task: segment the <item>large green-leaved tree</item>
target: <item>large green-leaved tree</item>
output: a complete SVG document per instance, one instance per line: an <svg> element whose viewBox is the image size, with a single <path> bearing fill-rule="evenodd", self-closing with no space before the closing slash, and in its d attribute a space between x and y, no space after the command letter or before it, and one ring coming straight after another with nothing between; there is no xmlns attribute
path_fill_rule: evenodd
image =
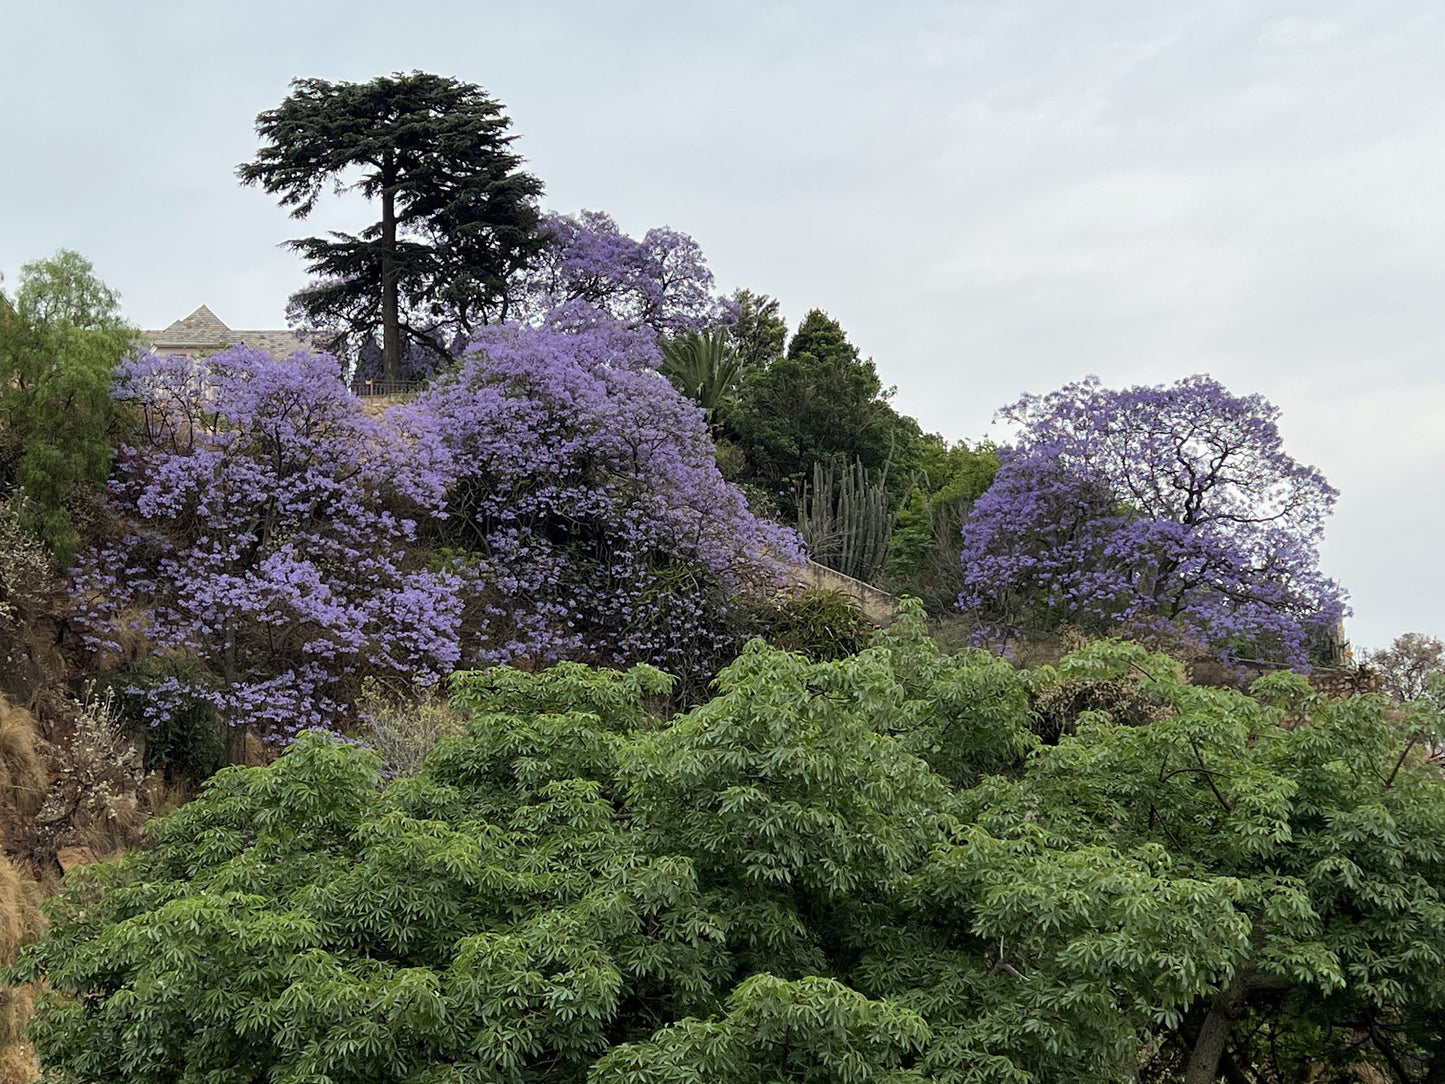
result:
<svg viewBox="0 0 1445 1084"><path fill-rule="evenodd" d="M70 507L78 488L103 482L108 472L117 408L110 395L113 373L125 354L136 347L137 331L123 320L118 310L118 295L97 278L90 262L74 251L60 250L51 258L24 264L13 300L0 293L0 498L15 491L22 522L47 543L58 565L68 564L78 542Z"/></svg>

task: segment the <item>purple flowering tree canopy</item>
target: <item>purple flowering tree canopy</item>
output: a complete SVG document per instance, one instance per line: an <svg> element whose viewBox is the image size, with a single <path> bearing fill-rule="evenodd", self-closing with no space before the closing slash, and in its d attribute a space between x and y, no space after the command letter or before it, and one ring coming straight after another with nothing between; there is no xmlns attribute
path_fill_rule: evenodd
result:
<svg viewBox="0 0 1445 1084"><path fill-rule="evenodd" d="M654 369L662 363L657 348L659 337L737 324L739 302L716 295L714 279L699 244L686 233L667 227L652 228L640 240L623 233L610 215L585 210L575 217L553 212L542 217L536 251L508 275L505 289L496 302L464 311L445 302L429 303L424 312L403 292L401 305L408 332L416 341L401 353L396 367L399 378L416 383L446 367L447 359L459 357L482 326L517 323L553 328L606 340L608 350ZM380 345L361 340L354 354L354 380L386 379ZM328 325L318 325L295 300L288 314L292 327L315 342L328 342ZM350 289L350 283L321 281L311 291Z"/></svg>
<svg viewBox="0 0 1445 1084"><path fill-rule="evenodd" d="M1002 449L1000 471L963 526L964 587L958 603L1005 637L1035 627L1071 623L1093 631L1168 629L1212 648L1302 665L1313 640L1332 630L1345 611L1343 591L1318 570L1318 544L1337 495L1317 469L1298 463L1283 450L1276 407L1259 395L1236 396L1210 377L1194 376L1163 386L1108 389L1093 378L1014 403L1001 414L1021 428L1015 445Z"/></svg>
<svg viewBox="0 0 1445 1084"><path fill-rule="evenodd" d="M74 581L86 637L124 663L149 653L198 659L203 680L167 679L146 686L148 718L157 723L197 696L213 705L233 729L284 739L301 729L344 722L365 677L437 681L460 663L539 665L566 658L621 664L649 661L691 682L710 677L737 647L733 611L741 591L768 592L786 584L799 554L794 533L754 519L741 493L718 473L703 414L652 368L652 333L600 318L584 328L508 325L485 329L461 364L411 403L371 419L346 391L335 358L301 353L281 361L241 347L202 361L145 354L122 365L114 392L136 419L132 442L121 449L110 492L120 527L109 544L84 554Z"/></svg>
<svg viewBox="0 0 1445 1084"><path fill-rule="evenodd" d="M576 217L553 213L543 216L541 231L549 243L515 282L518 301L511 318L572 329L613 322L629 329L649 329L655 336L705 328L735 319L736 305L714 295L714 279L698 243L685 233L666 227L652 228L639 240L622 233L614 220L603 212L584 211Z"/></svg>
<svg viewBox="0 0 1445 1084"><path fill-rule="evenodd" d="M739 590L779 586L798 555L795 535L753 518L739 489L725 482L716 466L703 413L648 366L653 347L617 323L601 321L581 331L513 325L488 328L472 345L459 372L438 382L411 405L392 411L415 430L436 432L450 456L448 538L468 554L470 639L466 662L535 665L566 657L610 663L649 662L685 678L712 673L732 648L725 612Z"/></svg>
<svg viewBox="0 0 1445 1084"><path fill-rule="evenodd" d="M235 732L281 737L340 719L363 676L380 675L437 680L457 663L460 604L456 577L418 566L409 553L420 520L443 510L446 456L432 435L367 417L343 384L340 366L331 356L298 353L283 361L249 348L232 348L203 361L144 354L123 364L116 379L115 397L134 406L139 422L134 445L122 448L110 492L124 531L113 544L84 555L75 580L90 642L115 649L141 635L150 651L194 655L216 680L205 692ZM196 695L197 689L153 689L153 712L166 712L166 695Z"/></svg>

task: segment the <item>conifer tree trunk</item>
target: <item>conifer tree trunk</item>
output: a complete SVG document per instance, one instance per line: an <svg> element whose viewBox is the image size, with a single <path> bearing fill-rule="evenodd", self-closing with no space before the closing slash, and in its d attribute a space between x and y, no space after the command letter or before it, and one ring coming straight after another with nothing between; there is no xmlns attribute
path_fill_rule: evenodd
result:
<svg viewBox="0 0 1445 1084"><path fill-rule="evenodd" d="M389 381L401 380L398 287L395 260L397 236L395 209L395 168L393 156L387 153L383 162L383 181L381 193L381 236L382 250L381 254L383 353L384 378Z"/></svg>

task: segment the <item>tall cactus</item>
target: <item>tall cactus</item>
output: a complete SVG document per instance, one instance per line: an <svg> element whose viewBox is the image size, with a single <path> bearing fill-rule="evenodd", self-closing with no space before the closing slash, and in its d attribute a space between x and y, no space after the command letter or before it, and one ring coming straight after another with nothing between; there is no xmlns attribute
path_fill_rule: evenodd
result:
<svg viewBox="0 0 1445 1084"><path fill-rule="evenodd" d="M877 575L886 561L893 525L886 487L886 470L872 478L859 460L839 472L836 462L815 463L812 484L803 484L799 501L798 527L812 559L823 565L865 582Z"/></svg>

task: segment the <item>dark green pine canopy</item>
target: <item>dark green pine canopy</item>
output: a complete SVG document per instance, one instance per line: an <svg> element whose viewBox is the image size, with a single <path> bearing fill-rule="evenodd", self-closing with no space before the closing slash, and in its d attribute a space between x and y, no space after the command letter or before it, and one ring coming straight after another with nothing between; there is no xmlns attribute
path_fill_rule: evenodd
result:
<svg viewBox="0 0 1445 1084"><path fill-rule="evenodd" d="M254 160L237 168L242 182L262 186L297 218L308 218L327 184L336 192L357 191L380 204L380 219L357 233L295 239L288 244L304 255L316 280L292 299L306 319L333 333L332 348L355 347L381 332L386 377L398 379L403 348L417 346L445 354L448 337L505 314L507 278L541 246L537 201L544 187L511 148L510 121L501 104L480 87L443 76L413 71L356 83L294 79L291 93L279 106L258 115L256 128L263 143Z"/></svg>

